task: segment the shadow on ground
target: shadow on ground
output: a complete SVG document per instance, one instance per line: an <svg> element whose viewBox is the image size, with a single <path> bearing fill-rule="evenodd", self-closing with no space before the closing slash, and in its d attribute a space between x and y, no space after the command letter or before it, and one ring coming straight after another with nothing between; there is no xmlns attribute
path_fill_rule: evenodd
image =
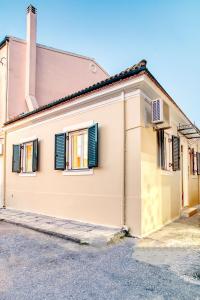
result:
<svg viewBox="0 0 200 300"><path fill-rule="evenodd" d="M151 241L153 237L143 240L138 240L131 238L126 238L117 244L99 248L88 246L83 246L64 240L6 223L0 222L0 300L46 299L50 300L69 299L84 300L95 299L105 300L144 299L200 299L200 287L197 280L189 280L183 276L185 271L193 270L193 266L196 266L195 272L199 271L199 257L200 253L196 246L184 247L175 247L163 245L162 247L148 244L148 240Z"/></svg>
<svg viewBox="0 0 200 300"><path fill-rule="evenodd" d="M182 218L164 227L158 231L150 235L146 238L137 241L134 253L133 258L139 261L151 264L157 266L167 266L171 270L181 277L189 282L191 282L200 286L200 213L199 213L189 218Z"/></svg>

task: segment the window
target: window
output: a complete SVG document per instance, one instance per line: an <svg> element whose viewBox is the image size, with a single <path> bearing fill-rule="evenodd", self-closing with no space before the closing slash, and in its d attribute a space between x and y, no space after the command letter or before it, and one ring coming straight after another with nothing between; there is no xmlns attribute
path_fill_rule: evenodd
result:
<svg viewBox="0 0 200 300"><path fill-rule="evenodd" d="M13 156L12 167L12 171L18 173L29 173L36 172L38 169L38 140L28 142L17 145L13 145Z"/></svg>
<svg viewBox="0 0 200 300"><path fill-rule="evenodd" d="M98 166L98 124L96 123L90 127L78 130L76 130L65 133L55 134L55 170L73 170L71 171L90 169Z"/></svg>
<svg viewBox="0 0 200 300"><path fill-rule="evenodd" d="M190 173L191 175L195 175L195 152L193 147L191 150L190 148Z"/></svg>
<svg viewBox="0 0 200 300"><path fill-rule="evenodd" d="M171 170L175 171L180 170L180 138L176 136L172 136L166 132L162 129L158 130L157 134L158 144L158 165L162 170L171 171Z"/></svg>
<svg viewBox="0 0 200 300"><path fill-rule="evenodd" d="M168 135L165 131L164 136L164 169L168 171L170 171L170 160L171 154L170 156L171 152L171 145L170 138L169 133Z"/></svg>
<svg viewBox="0 0 200 300"><path fill-rule="evenodd" d="M86 129L84 130L72 132L69 133L69 147L67 150L69 154L69 169L75 170L80 169L87 169L88 167L88 130Z"/></svg>
<svg viewBox="0 0 200 300"><path fill-rule="evenodd" d="M22 163L22 172L24 173L28 173L32 172L32 168L33 152L33 142L28 142L30 143L25 143L21 145L21 149Z"/></svg>

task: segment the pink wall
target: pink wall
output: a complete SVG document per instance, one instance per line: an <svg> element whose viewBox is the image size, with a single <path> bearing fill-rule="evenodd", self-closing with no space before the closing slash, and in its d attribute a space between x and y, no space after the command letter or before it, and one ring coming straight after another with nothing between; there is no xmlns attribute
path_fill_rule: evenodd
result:
<svg viewBox="0 0 200 300"><path fill-rule="evenodd" d="M8 61L9 65L8 76L8 117L12 117L17 115L23 112L27 111L27 108L25 100L25 69L26 45L22 43L14 41L10 38L9 45L9 57Z"/></svg>
<svg viewBox="0 0 200 300"><path fill-rule="evenodd" d="M82 89L86 87L104 79L108 77L102 69L96 65L96 73L93 73L90 69L91 60L86 59L42 48L38 46L37 49L36 89L36 98L39 104L42 105L47 103L53 100L58 99L65 96Z"/></svg>
<svg viewBox="0 0 200 300"><path fill-rule="evenodd" d="M39 105L40 106L48 103L52 101L68 95L76 91L78 91L99 81L106 79L108 76L99 66L92 61L85 58L75 56L61 52L55 51L37 46L36 69L36 99ZM8 116L13 117L22 113L28 111L25 99L25 72L26 68L25 64L26 56L26 43L20 40L10 39L9 46L9 77L8 100ZM89 67L92 62L96 67L96 71L94 74Z"/></svg>

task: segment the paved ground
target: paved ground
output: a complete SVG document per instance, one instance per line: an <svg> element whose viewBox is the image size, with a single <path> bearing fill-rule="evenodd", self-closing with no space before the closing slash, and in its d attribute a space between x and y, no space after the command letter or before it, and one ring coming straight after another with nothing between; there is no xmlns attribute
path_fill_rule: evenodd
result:
<svg viewBox="0 0 200 300"><path fill-rule="evenodd" d="M146 238L140 241L140 247L170 247L175 248L180 247L184 247L188 248L188 246L193 247L200 247L200 211L198 213L189 218L181 218L157 231L150 235Z"/></svg>
<svg viewBox="0 0 200 300"><path fill-rule="evenodd" d="M31 230L6 223L0 221L0 300L7 300L41 299L56 300L65 299L86 300L94 299L101 300L152 299L158 300L165 299L200 299L200 287L197 275L200 269L200 249L193 246L185 248L157 247L142 247L140 241L130 238L123 239L120 243L100 248L78 244Z"/></svg>
<svg viewBox="0 0 200 300"><path fill-rule="evenodd" d="M21 225L27 228L36 230L40 232L48 233L52 235L76 242L81 244L100 245L105 245L118 240L125 235L125 231L118 227L109 227L91 224L85 223L78 221L57 218L34 213L21 211L12 209L0 209L0 220L1 220L17 225Z"/></svg>

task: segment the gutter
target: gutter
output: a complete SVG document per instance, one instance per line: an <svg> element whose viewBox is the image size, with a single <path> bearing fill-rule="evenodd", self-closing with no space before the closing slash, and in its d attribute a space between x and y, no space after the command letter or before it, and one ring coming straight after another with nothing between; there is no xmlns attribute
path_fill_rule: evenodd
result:
<svg viewBox="0 0 200 300"><path fill-rule="evenodd" d="M12 119L11 119L4 124L4 126L5 126L23 119L35 114L39 113L52 108L63 103L65 103L69 101L73 101L74 99L92 92L101 89L117 82L119 82L125 79L127 79L133 76L145 74L169 99L178 109L193 127L194 125L179 106L166 91L162 86L146 67L146 65L135 69L128 69L95 84L84 89L67 96L57 100L51 102L34 110L17 116Z"/></svg>
<svg viewBox="0 0 200 300"><path fill-rule="evenodd" d="M34 110L20 115L6 122L5 122L4 126L5 126L28 117L30 116L38 113L56 106L63 103L74 100L76 98L85 95L89 93L100 89L108 86L112 84L120 81L143 72L147 70L146 67L141 67L137 69L132 69L128 71L125 70L118 74L110 77L111 78L106 79L86 88L65 97L52 102L38 108Z"/></svg>

